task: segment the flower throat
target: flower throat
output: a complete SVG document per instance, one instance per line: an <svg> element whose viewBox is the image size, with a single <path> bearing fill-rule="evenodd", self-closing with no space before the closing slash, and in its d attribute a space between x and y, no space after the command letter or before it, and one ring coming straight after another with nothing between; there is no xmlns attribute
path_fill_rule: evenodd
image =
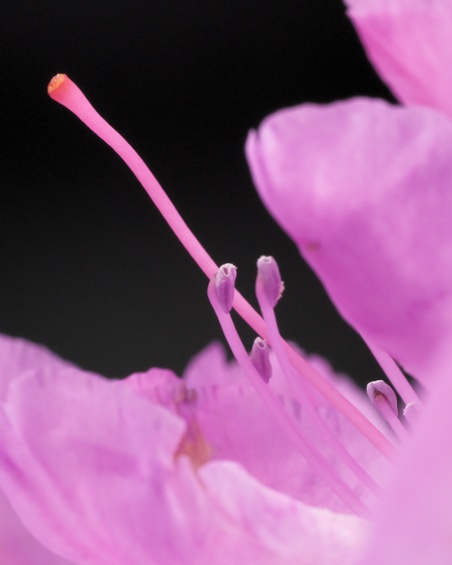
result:
<svg viewBox="0 0 452 565"><path fill-rule="evenodd" d="M123 159L142 185L179 240L209 280L208 296L227 340L238 363L277 424L282 428L301 454L351 510L358 515L369 515L369 510L338 473L334 471L319 451L304 435L296 421L285 409L269 385L271 378L270 346L288 382L294 398L310 417L313 423L348 469L373 493L379 492L376 483L345 448L320 416L311 395L316 392L341 414L387 459L391 459L395 449L393 443L323 376L280 336L273 308L282 294L283 286L277 264L272 257L261 257L258 262L256 291L262 318L235 288L236 269L231 263L218 267L188 227L150 170L129 143L99 115L76 85L65 74L58 74L48 83L49 96L70 110L90 129L103 140ZM369 397L398 437L404 439L406 431L397 416L397 405L392 388L378 380L368 386ZM393 360L387 354L371 346L371 351L407 405L411 405L418 400L413 390ZM243 345L230 315L232 307L259 336L255 342L250 356Z"/></svg>

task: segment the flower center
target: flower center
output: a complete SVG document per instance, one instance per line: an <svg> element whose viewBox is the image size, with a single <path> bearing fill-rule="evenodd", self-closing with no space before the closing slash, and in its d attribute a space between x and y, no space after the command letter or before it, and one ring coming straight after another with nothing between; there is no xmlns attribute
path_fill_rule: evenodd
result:
<svg viewBox="0 0 452 565"><path fill-rule="evenodd" d="M159 404L177 415L184 420L186 428L174 454L175 459L183 455L189 458L195 471L212 458L212 450L203 434L197 418L197 393L195 389L190 388L171 371L163 369L154 368L145 373L138 373L131 376L127 381L131 387L139 391L140 395L148 398L151 402Z"/></svg>
<svg viewBox="0 0 452 565"><path fill-rule="evenodd" d="M183 455L189 458L194 469L196 470L211 459L212 455L212 451L203 434L195 415L196 391L183 385L179 390L179 394L175 401L175 410L185 421L187 426L184 434L174 454L176 458Z"/></svg>

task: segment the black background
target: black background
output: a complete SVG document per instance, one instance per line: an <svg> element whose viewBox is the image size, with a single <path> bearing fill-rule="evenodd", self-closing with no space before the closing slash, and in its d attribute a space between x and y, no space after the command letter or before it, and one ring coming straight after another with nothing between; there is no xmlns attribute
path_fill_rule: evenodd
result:
<svg viewBox="0 0 452 565"><path fill-rule="evenodd" d="M287 289L277 311L283 335L330 359L335 367L367 382L379 374L360 340L342 323L314 276L302 262L294 245L278 228L259 201L250 178L243 151L247 131L276 109L308 101L328 102L357 95L390 96L368 62L340 0L257 1L125 0L17 0L3 3L0 24L2 143L0 181L0 331L37 341L86 368L111 376L121 376L153 365L170 367L180 372L190 357L221 333L206 298L206 280L167 227L131 173L116 156L65 109L48 99L45 85L56 72L66 72L82 88L95 106L140 152L198 237L218 263L233 262L239 267L238 287L255 303L253 293L255 261L263 253L277 257ZM240 326L248 346L253 334Z"/></svg>

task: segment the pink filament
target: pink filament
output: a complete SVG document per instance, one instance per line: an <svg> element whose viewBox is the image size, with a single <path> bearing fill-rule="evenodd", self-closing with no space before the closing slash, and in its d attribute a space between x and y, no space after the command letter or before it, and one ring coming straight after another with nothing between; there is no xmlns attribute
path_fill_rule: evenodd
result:
<svg viewBox="0 0 452 565"><path fill-rule="evenodd" d="M117 132L100 116L77 86L65 74L58 74L49 82L48 91L51 98L63 105L71 111L90 129L110 146L125 162L140 182L170 227L197 264L210 280L219 269L188 227L154 176L136 152L121 135ZM392 457L394 449L382 433L358 410L296 352L285 342L286 352L291 363L302 377L304 378L342 414L388 459ZM263 320L244 298L235 290L233 307L250 326L262 337L269 341Z"/></svg>

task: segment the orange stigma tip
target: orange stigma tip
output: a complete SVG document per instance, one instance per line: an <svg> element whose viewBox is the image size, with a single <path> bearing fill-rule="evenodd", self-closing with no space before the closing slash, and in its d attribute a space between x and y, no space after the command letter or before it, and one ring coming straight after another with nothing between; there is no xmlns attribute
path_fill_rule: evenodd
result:
<svg viewBox="0 0 452 565"><path fill-rule="evenodd" d="M50 94L56 90L66 81L67 77L65 74L58 74L53 77L49 83L47 88L48 94Z"/></svg>

